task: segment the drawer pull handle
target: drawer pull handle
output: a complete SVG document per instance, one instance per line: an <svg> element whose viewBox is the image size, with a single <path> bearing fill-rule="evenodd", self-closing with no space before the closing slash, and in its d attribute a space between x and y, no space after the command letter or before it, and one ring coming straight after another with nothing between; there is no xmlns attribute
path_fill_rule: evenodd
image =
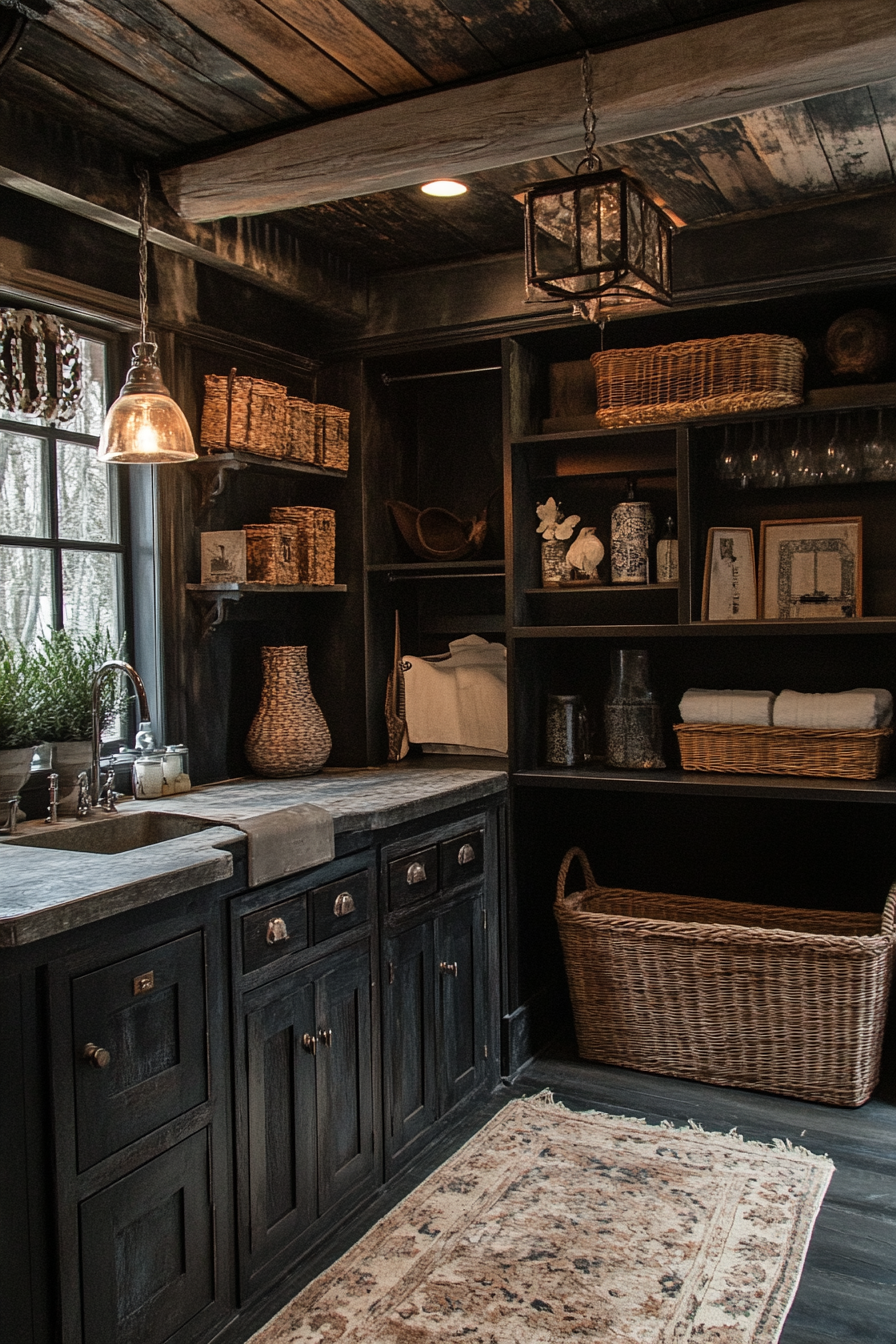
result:
<svg viewBox="0 0 896 1344"><path fill-rule="evenodd" d="M465 865L475 861L476 855L474 849L469 843L465 843L459 849L457 857L457 861L459 865Z"/></svg>
<svg viewBox="0 0 896 1344"><path fill-rule="evenodd" d="M279 942L288 941L290 936L284 920L278 916L269 920L267 927L266 940L268 944L274 944Z"/></svg>
<svg viewBox="0 0 896 1344"><path fill-rule="evenodd" d="M458 974L458 967L456 962L449 963L442 961L439 966L440 972L444 974L450 974L456 978Z"/></svg>
<svg viewBox="0 0 896 1344"><path fill-rule="evenodd" d="M317 1051L317 1037L307 1032L303 1036L302 1041L303 1047L313 1055L316 1055Z"/></svg>
<svg viewBox="0 0 896 1344"><path fill-rule="evenodd" d="M318 1034L318 1040L329 1049L332 1045L332 1029L322 1029Z"/></svg>
<svg viewBox="0 0 896 1344"><path fill-rule="evenodd" d="M341 917L351 914L355 911L355 903L352 895L348 892L342 892L336 896L334 904L334 916Z"/></svg>
<svg viewBox="0 0 896 1344"><path fill-rule="evenodd" d="M111 1055L108 1050L92 1043L87 1043L84 1048L83 1056L94 1068L101 1069L107 1068L111 1061Z"/></svg>
<svg viewBox="0 0 896 1344"><path fill-rule="evenodd" d="M425 866L419 862L415 862L409 865L407 872L407 885L413 885L426 881L427 876Z"/></svg>

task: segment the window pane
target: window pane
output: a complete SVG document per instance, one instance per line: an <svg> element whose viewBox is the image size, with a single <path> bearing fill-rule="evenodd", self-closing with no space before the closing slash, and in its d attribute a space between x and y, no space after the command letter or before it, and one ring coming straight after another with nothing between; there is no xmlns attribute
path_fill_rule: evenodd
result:
<svg viewBox="0 0 896 1344"><path fill-rule="evenodd" d="M92 445L59 442L57 448L57 492L59 537L78 540L111 542L118 540L116 522L113 512L113 495L110 467L98 460L96 450Z"/></svg>
<svg viewBox="0 0 896 1344"><path fill-rule="evenodd" d="M0 546L0 632L8 638L19 639L30 646L39 634L49 632L53 626L52 582L52 556L51 551L27 547Z"/></svg>
<svg viewBox="0 0 896 1344"><path fill-rule="evenodd" d="M98 436L101 432L106 409L106 349L105 344L79 336L78 343L81 355L83 395L80 409L72 419L65 422L65 428L75 432Z"/></svg>
<svg viewBox="0 0 896 1344"><path fill-rule="evenodd" d="M48 536L46 475L46 441L33 436L0 430L0 534L19 536Z"/></svg>
<svg viewBox="0 0 896 1344"><path fill-rule="evenodd" d="M109 631L116 643L120 635L119 608L121 559L119 555L106 553L62 550L63 589L63 625L72 634L91 633L97 624Z"/></svg>

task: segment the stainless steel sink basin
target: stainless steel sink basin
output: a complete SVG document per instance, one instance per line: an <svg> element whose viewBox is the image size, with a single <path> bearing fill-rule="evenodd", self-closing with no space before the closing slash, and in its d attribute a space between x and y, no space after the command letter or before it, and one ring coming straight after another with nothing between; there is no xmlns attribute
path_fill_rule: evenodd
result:
<svg viewBox="0 0 896 1344"><path fill-rule="evenodd" d="M194 834L219 824L214 822L160 812L148 812L119 814L98 820L88 820L16 835L6 840L6 844L82 853L116 854L146 847L168 840Z"/></svg>

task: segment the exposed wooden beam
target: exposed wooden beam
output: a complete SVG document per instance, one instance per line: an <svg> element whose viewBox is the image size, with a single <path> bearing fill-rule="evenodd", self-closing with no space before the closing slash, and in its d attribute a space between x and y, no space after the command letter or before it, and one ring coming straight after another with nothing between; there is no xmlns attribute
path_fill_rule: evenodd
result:
<svg viewBox="0 0 896 1344"><path fill-rule="evenodd" d="M573 59L464 86L422 94L285 132L267 140L168 170L162 182L171 206L184 218L196 221L255 214L351 197L576 150L581 143L582 98L579 60ZM604 144L677 130L730 116L873 83L896 75L896 5L890 0L805 0L791 5L641 42L597 55L593 63L599 139Z"/></svg>

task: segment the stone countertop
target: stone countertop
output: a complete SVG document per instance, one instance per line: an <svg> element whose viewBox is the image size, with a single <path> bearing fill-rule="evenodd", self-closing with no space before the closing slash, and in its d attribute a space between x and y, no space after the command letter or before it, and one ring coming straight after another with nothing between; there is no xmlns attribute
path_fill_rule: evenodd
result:
<svg viewBox="0 0 896 1344"><path fill-rule="evenodd" d="M18 946L232 876L234 859L228 848L241 839L238 821L300 803L313 803L331 812L336 833L379 830L504 790L508 779L504 770L421 767L328 770L316 776L290 780L243 779L200 788L191 792L150 801L119 803L120 812L161 811L222 822L201 832L117 854L95 854L72 850L33 848L0 842L0 948ZM20 827L20 835L33 833L44 825L35 821ZM92 824L90 820L61 823L79 827ZM96 820L109 819L101 812Z"/></svg>

